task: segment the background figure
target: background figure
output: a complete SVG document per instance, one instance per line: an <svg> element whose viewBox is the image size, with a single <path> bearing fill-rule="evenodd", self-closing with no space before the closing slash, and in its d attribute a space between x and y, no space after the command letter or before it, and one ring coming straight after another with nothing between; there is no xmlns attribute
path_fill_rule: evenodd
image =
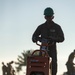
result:
<svg viewBox="0 0 75 75"><path fill-rule="evenodd" d="M5 64L4 63L3 61L2 63L2 73L3 75L7 75L7 68Z"/></svg>
<svg viewBox="0 0 75 75"><path fill-rule="evenodd" d="M74 65L73 61L75 56L75 49L69 56L68 60L66 64L67 70L68 75L70 75L75 72Z"/></svg>
<svg viewBox="0 0 75 75"><path fill-rule="evenodd" d="M7 64L7 75L13 75L13 68L11 64L13 64L13 61L12 61L8 63Z"/></svg>

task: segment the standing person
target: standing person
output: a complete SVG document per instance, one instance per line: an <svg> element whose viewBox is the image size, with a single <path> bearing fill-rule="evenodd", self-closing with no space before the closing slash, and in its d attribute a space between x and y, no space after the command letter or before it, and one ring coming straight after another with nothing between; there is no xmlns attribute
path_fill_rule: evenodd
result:
<svg viewBox="0 0 75 75"><path fill-rule="evenodd" d="M70 75L75 72L74 64L75 65L73 62L75 55L75 50L69 55L68 60L66 64L67 70L68 75Z"/></svg>
<svg viewBox="0 0 75 75"><path fill-rule="evenodd" d="M34 33L32 37L32 40L34 43L38 41L39 36L41 36L41 40L43 38L47 39L51 39L52 43L53 41L54 43L51 47L50 45L48 49L50 50L47 51L49 55L52 59L52 75L56 75L57 73L57 54L56 43L59 42L63 42L64 40L64 34L61 28L61 26L60 26L54 22L53 21L54 16L54 12L52 8L49 7L45 9L44 12L44 17L46 20L46 22L38 26ZM49 40L49 42L50 42L50 41Z"/></svg>
<svg viewBox="0 0 75 75"><path fill-rule="evenodd" d="M13 61L12 61L8 63L7 64L7 75L12 75L12 73L13 69L11 64L13 64Z"/></svg>
<svg viewBox="0 0 75 75"><path fill-rule="evenodd" d="M2 63L3 67L2 65L2 71L3 75L6 75L7 73L7 68L5 64L4 63L3 61Z"/></svg>

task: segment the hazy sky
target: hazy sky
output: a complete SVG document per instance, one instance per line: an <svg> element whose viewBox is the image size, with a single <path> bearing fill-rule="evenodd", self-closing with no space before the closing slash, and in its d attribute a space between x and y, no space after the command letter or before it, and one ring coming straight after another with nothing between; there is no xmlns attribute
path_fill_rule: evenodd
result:
<svg viewBox="0 0 75 75"><path fill-rule="evenodd" d="M54 13L55 13L54 15L55 17L53 21L60 25L62 27L65 37L65 41L62 43L58 43L57 49L58 53L58 74L62 73L67 70L66 69L66 68L65 64L70 53L74 50L75 46L74 47L75 39L75 20L74 22L75 18L75 1L73 0L56 0L58 1L52 0L41 0L43 1L39 0L0 0L0 67L2 66L1 63L3 60L5 63L12 60L16 60L18 55L20 55L23 50L27 50L40 48L35 44L33 43L31 39L32 37L33 32L34 32L38 25L39 25L45 22L45 21L44 17L43 12L46 7L50 7L54 9Z"/></svg>

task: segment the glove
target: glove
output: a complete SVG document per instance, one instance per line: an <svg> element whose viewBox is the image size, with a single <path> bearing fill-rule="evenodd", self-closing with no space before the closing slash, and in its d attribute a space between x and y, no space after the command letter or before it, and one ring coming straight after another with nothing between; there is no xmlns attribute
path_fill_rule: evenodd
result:
<svg viewBox="0 0 75 75"><path fill-rule="evenodd" d="M40 42L42 41L41 37L37 37L37 41L41 41Z"/></svg>
<svg viewBox="0 0 75 75"><path fill-rule="evenodd" d="M33 36L32 40L34 43L38 41L42 42L41 41L41 37L36 37L38 38L34 37Z"/></svg>
<svg viewBox="0 0 75 75"><path fill-rule="evenodd" d="M33 37L32 40L34 43L38 41L37 40L36 37Z"/></svg>

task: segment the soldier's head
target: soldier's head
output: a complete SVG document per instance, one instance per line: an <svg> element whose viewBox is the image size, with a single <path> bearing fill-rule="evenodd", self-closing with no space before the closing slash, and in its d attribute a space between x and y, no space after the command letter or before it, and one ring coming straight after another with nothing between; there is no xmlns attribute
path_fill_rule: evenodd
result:
<svg viewBox="0 0 75 75"><path fill-rule="evenodd" d="M52 8L48 7L44 10L45 19L48 21L50 21L54 18L53 14L54 16L54 12Z"/></svg>
<svg viewBox="0 0 75 75"><path fill-rule="evenodd" d="M4 65L4 62L2 62L2 65Z"/></svg>
<svg viewBox="0 0 75 75"><path fill-rule="evenodd" d="M75 48L74 50L74 55L75 53Z"/></svg>

